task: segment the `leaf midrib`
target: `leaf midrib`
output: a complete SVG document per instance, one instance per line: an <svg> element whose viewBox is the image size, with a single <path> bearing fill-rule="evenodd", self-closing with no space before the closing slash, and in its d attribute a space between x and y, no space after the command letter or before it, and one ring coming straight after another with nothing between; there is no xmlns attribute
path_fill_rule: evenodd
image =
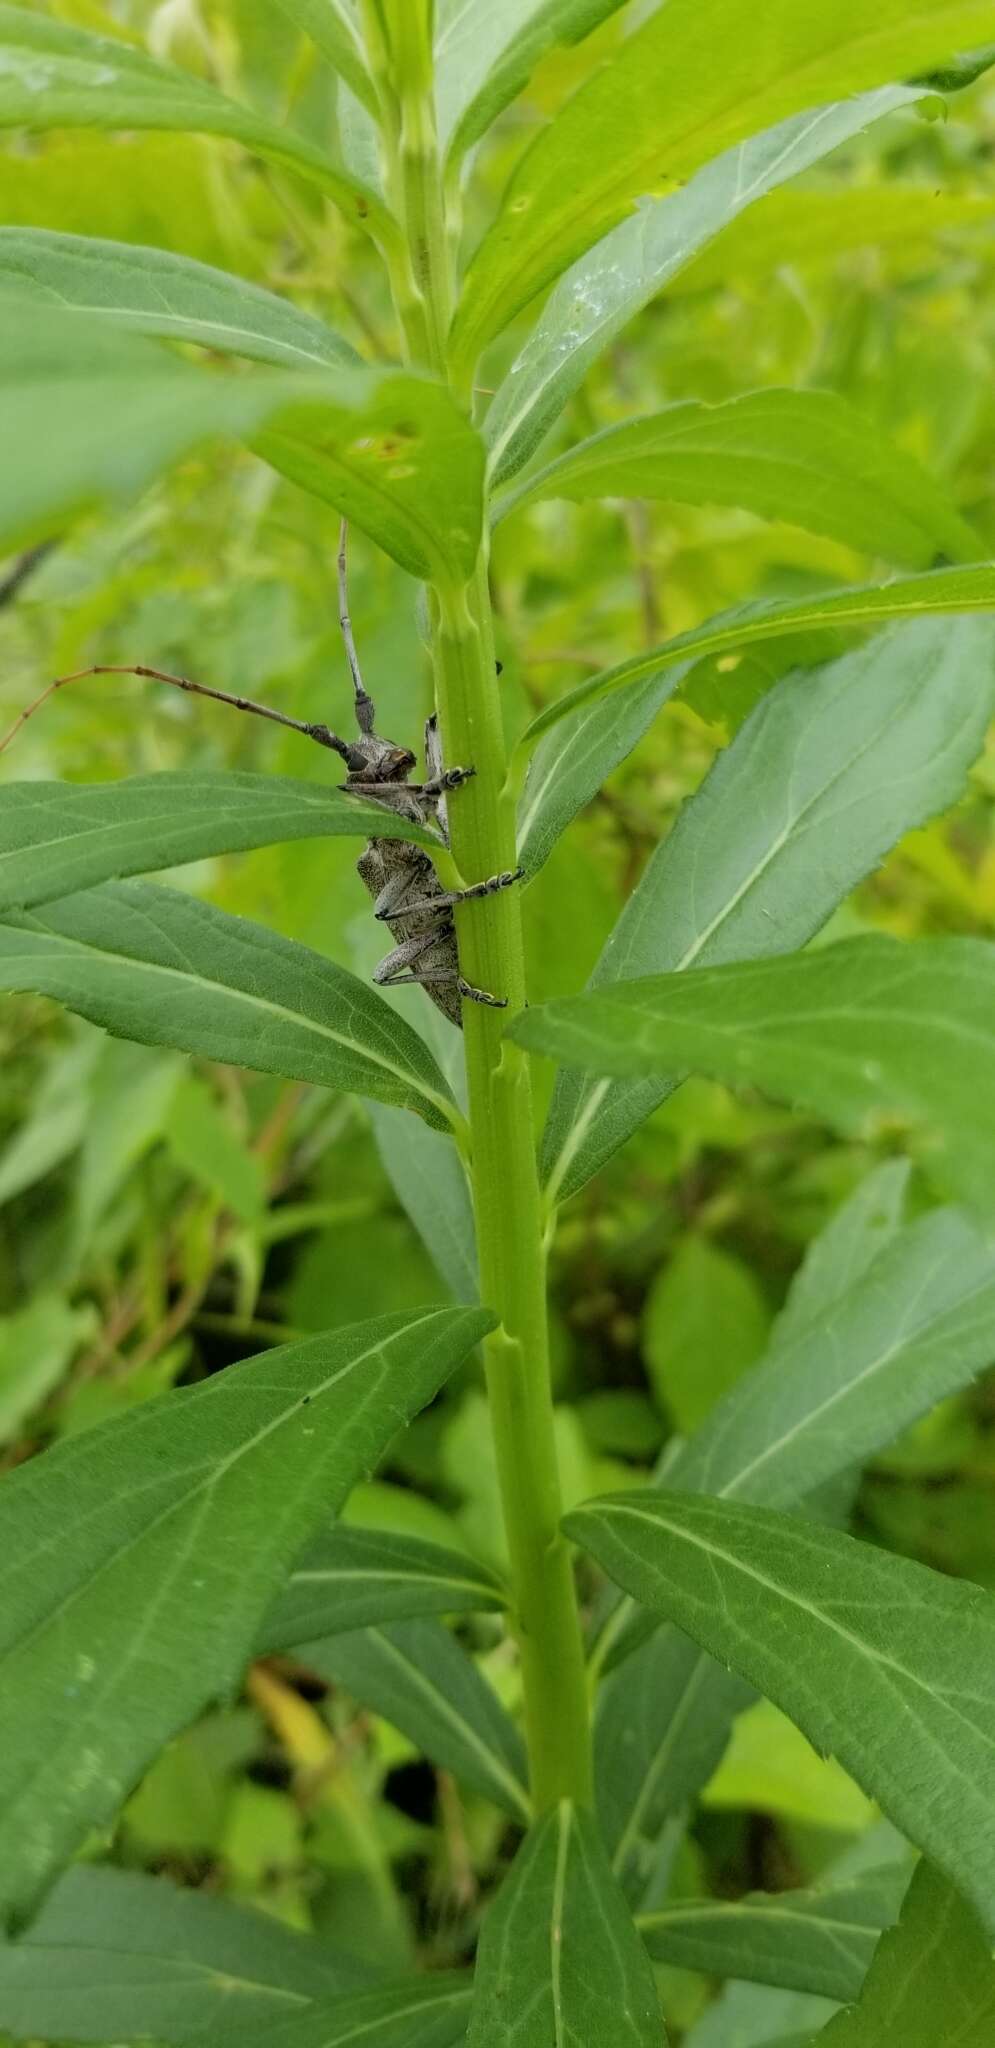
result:
<svg viewBox="0 0 995 2048"><path fill-rule="evenodd" d="M87 958L98 958L121 970L136 971L192 983L222 997L268 1013L282 1022L305 1030L367 1060L393 1076L407 1088L418 1092L444 1115L448 1124L453 1120L452 1105L430 1088L414 1071L401 1067L357 1040L352 1040L313 1019L282 1007L270 999L233 988L186 967L165 966L65 937L57 943L74 951L85 966ZM27 958L45 964L49 956L34 951ZM56 966L64 963L64 955L56 951L51 957Z"/></svg>

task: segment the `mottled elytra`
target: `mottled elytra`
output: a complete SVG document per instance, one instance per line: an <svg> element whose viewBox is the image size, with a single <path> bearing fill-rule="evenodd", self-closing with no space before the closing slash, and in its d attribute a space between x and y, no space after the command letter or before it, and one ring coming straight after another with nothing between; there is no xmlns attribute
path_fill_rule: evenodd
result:
<svg viewBox="0 0 995 2048"><path fill-rule="evenodd" d="M420 984L447 1018L459 1027L463 999L503 1008L507 999L472 986L460 974L453 910L458 903L493 894L519 880L522 870L505 871L460 891L444 891L429 856L422 848L399 839L372 839L360 857L356 868L374 900L374 916L387 925L397 943L376 968L373 979L380 985ZM446 795L473 777L474 767L443 767L436 716L429 717L425 729L426 781L413 785L407 779L415 765L413 752L375 734L375 708L363 685L348 610L346 555L347 528L343 521L338 560L341 627L353 682L359 737L351 743L338 743L349 772L344 787L425 825L435 825L448 845Z"/></svg>

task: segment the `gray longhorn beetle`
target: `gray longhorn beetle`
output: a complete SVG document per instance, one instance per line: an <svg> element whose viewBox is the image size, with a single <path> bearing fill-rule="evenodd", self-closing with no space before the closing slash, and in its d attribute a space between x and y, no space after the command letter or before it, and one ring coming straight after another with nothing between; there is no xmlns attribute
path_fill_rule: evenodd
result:
<svg viewBox="0 0 995 2048"><path fill-rule="evenodd" d="M347 580L347 522L343 519L338 557L339 619L353 685L358 737L344 740L324 724L299 721L268 705L207 686L191 679L137 664L95 665L55 679L19 717L0 743L1 755L30 717L56 692L68 684L92 676L127 674L156 680L281 724L336 752L347 766L346 792L382 804L401 817L438 830L442 844L449 847L446 796L474 776L473 766L444 768L435 714L425 724L426 781L412 784L408 779L417 762L413 752L375 733L375 705L364 688L349 616ZM374 917L387 925L397 943L374 970L373 981L382 986L421 985L446 1018L460 1028L462 999L504 1009L507 999L470 985L460 972L453 911L458 904L495 894L522 879L523 869L509 870L459 890L445 890L425 849L404 839L372 838L357 861L357 871L373 899Z"/></svg>

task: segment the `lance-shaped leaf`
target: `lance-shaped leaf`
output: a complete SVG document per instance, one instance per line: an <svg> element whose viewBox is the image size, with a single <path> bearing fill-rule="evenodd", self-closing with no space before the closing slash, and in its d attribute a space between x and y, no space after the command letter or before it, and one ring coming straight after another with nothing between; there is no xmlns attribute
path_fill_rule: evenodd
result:
<svg viewBox="0 0 995 2048"><path fill-rule="evenodd" d="M971 1908L939 1871L924 1861L913 1877L899 1925L882 1936L857 2005L834 2018L818 2037L819 2048L880 2048L891 2039L905 2048L988 2048L995 2034L995 1968L990 1943Z"/></svg>
<svg viewBox="0 0 995 2048"><path fill-rule="evenodd" d="M871 27L860 0L838 0L830 19L787 0L767 0L763 17L763 63L759 65L754 20L746 0L668 0L625 40L611 64L595 71L533 142L510 179L499 214L471 264L453 335L460 360L470 365L481 347L544 287L627 215L640 197L670 191L693 171L742 139L799 111L924 70L947 53L990 38L993 16L988 0L955 0L939 10L921 0L881 0ZM661 79L681 80L681 90L661 95Z"/></svg>
<svg viewBox="0 0 995 2048"><path fill-rule="evenodd" d="M276 0L283 13L306 33L325 59L346 83L353 94L371 114L377 111L376 88L368 70L356 18L350 0Z"/></svg>
<svg viewBox="0 0 995 2048"><path fill-rule="evenodd" d="M167 1882L114 1868L85 1865L72 1868L60 1879L29 1928L15 1941L0 1940L0 2026L15 2036L101 2043L154 2036L159 2042L181 2044L209 2036L217 2023L258 2026L353 1992L370 1974L354 1959L329 1944L297 1934L272 1917Z"/></svg>
<svg viewBox="0 0 995 2048"><path fill-rule="evenodd" d="M823 1754L833 1753L884 1812L960 1886L995 1935L995 1837L990 1824L995 1794L995 1599L986 1593L807 1521L728 1501L647 1490L637 1495L609 1496L567 1517L566 1528L635 1599L661 1612L782 1707Z"/></svg>
<svg viewBox="0 0 995 2048"><path fill-rule="evenodd" d="M931 1407L971 1382L995 1348L995 1254L988 1240L961 1211L949 1209L922 1215L889 1238L852 1285L812 1315L775 1331L767 1356L731 1391L667 1465L666 1486L782 1507L803 1499L848 1466L861 1464Z"/></svg>
<svg viewBox="0 0 995 2048"><path fill-rule="evenodd" d="M776 1894L752 1892L735 1901L712 1899L679 1899L638 1917L637 1924L651 1956L670 1965L698 1971L715 1978L728 1977L812 1993L843 2002L857 1998L882 1931L897 1918L909 1880L908 1864L891 1865L842 1882Z"/></svg>
<svg viewBox="0 0 995 2048"><path fill-rule="evenodd" d="M732 505L839 539L889 561L925 569L940 553L955 561L974 561L985 551L980 539L959 515L945 491L913 458L887 440L874 423L832 391L772 390L751 393L714 406L691 401L605 429L533 474L497 505L497 516L544 498L636 497L699 504Z"/></svg>
<svg viewBox="0 0 995 2048"><path fill-rule="evenodd" d="M321 2004L295 2017L248 2030L234 2022L213 2031L210 2048L463 2048L472 1993L466 1973L432 1973L383 1990L363 1992Z"/></svg>
<svg viewBox="0 0 995 2048"><path fill-rule="evenodd" d="M764 1361L728 1395L698 1432L667 1461L663 1484L768 1506L811 1502L819 1487L862 1462L944 1397L967 1385L990 1359L995 1341L995 1256L978 1231L959 1212L936 1212L898 1229L892 1201L902 1175L889 1163L851 1200L814 1248ZM645 1843L653 1843L665 1818L707 1780L726 1746L732 1717L746 1701L741 1683L671 1628L643 1640L655 1617L622 1601L604 1625L596 1653L603 1667L626 1661L600 1688L596 1726L598 1805L615 1868L626 1884L638 1885Z"/></svg>
<svg viewBox="0 0 995 2048"><path fill-rule="evenodd" d="M593 1817L564 1801L534 1825L485 1920L478 1955L467 2048L568 2048L661 2048L667 2038L649 1960L610 1871Z"/></svg>
<svg viewBox="0 0 995 2048"><path fill-rule="evenodd" d="M935 265L938 247L968 249L991 222L991 201L977 194L931 189L929 207L924 207L921 183L890 181L860 184L828 182L808 190L780 189L762 207L728 225L673 282L675 296L756 282L788 266L807 274L828 267L852 250L875 249L888 266L892 251L899 253L903 268L910 255L917 268Z"/></svg>
<svg viewBox="0 0 995 2048"><path fill-rule="evenodd" d="M141 336L115 331L78 312L56 320L37 302L15 297L0 301L0 441L5 451L0 483L0 546L12 547L56 530L88 507L127 499L193 446L220 436L245 441L278 469L352 518L411 573L428 578L468 574L475 558L482 519L482 444L443 387L392 369L279 370L261 365L241 374L185 361Z"/></svg>
<svg viewBox="0 0 995 2048"><path fill-rule="evenodd" d="M174 252L42 229L0 226L0 293L36 303L48 316L60 320L72 312L141 334L187 341L215 350L290 368L357 367L361 361L354 350L319 319L249 281Z"/></svg>
<svg viewBox="0 0 995 2048"><path fill-rule="evenodd" d="M995 1047L995 946L972 939L920 940L908 946L884 937L868 937L809 953L680 975L654 976L530 1011L513 1029L520 1042L576 1065L621 1075L697 1071L736 1085L753 1085L814 1113L845 1134L864 1134L891 1118L909 1133L928 1172L940 1187L992 1214L995 1209L995 1103L989 1083Z"/></svg>
<svg viewBox="0 0 995 2048"><path fill-rule="evenodd" d="M558 45L578 43L623 4L623 0L503 0L501 5L481 9L477 0L439 0L435 56L436 94L440 141L454 162L470 148L509 104L519 96L540 60Z"/></svg>
<svg viewBox="0 0 995 2048"><path fill-rule="evenodd" d="M632 751L683 678L684 670L667 668L647 678L620 701L608 699L581 706L574 716L561 721L541 738L531 758L526 783L518 809L518 859L529 877L538 872L552 851L559 836L581 808L595 796L611 772Z"/></svg>
<svg viewBox="0 0 995 2048"><path fill-rule="evenodd" d="M652 973L698 970L726 961L780 953L803 944L903 833L956 799L991 716L994 634L988 622L964 621L952 627L928 622L908 626L817 672L785 677L758 705L653 856L604 949L590 985L596 990ZM558 1077L543 1143L544 1171L551 1198L575 1193L676 1084L678 1068L670 1079L602 1080L568 1074Z"/></svg>
<svg viewBox="0 0 995 2048"><path fill-rule="evenodd" d="M397 227L375 192L289 126L279 126L229 98L193 74L157 60L132 44L91 34L21 6L0 4L0 128L39 132L74 127L114 130L150 130L229 137L265 160L296 172L321 188L341 206L351 220L366 226L383 241L397 239Z"/></svg>
<svg viewBox="0 0 995 2048"><path fill-rule="evenodd" d="M369 1473L394 1435L428 1400L492 1322L484 1311L428 1310L414 1317L387 1316L263 1354L191 1388L173 1392L57 1446L7 1477L0 1498L2 1717L0 1791L9 1834L0 1880L0 1907L5 1917L27 1912L88 1830L109 1820L149 1759L211 1699L232 1688L291 1559L359 1478Z"/></svg>
<svg viewBox="0 0 995 2048"><path fill-rule="evenodd" d="M453 1141L395 1109L379 1104L370 1107L370 1119L384 1169L397 1196L424 1243L439 1274L455 1301L471 1304L479 1299L479 1282L472 1201L465 1163Z"/></svg>
<svg viewBox="0 0 995 2048"><path fill-rule="evenodd" d="M259 1641L263 1651L281 1649L325 1636L416 1616L471 1613L500 1610L508 1599L498 1577L469 1557L425 1540L384 1530L338 1525L327 1530L301 1559L262 1624Z"/></svg>
<svg viewBox="0 0 995 2048"><path fill-rule="evenodd" d="M354 1091L413 1109L441 1129L456 1115L448 1085L422 1038L369 986L327 958L268 930L182 893L147 883L108 884L0 925L0 988L49 995L116 1036L156 1044L328 1087Z"/></svg>
<svg viewBox="0 0 995 2048"><path fill-rule="evenodd" d="M467 1653L443 1625L415 1620L368 1628L294 1645L297 1658L319 1674L346 1688L358 1702L374 1710L409 1737L422 1753L525 1825L531 1817L524 1747L517 1729Z"/></svg>
<svg viewBox="0 0 995 2048"><path fill-rule="evenodd" d="M729 151L697 173L683 189L661 200L643 202L635 216L609 234L560 279L489 407L485 431L495 483L514 477L551 427L593 363L634 316L729 225L756 202L814 164L882 116L923 96L920 88L889 87L789 119Z"/></svg>
<svg viewBox="0 0 995 2048"><path fill-rule="evenodd" d="M835 2002L811 1995L733 1981L705 2011L681 2048L810 2048L813 2030L828 2020L836 2009Z"/></svg>
<svg viewBox="0 0 995 2048"><path fill-rule="evenodd" d="M0 803L0 911L25 909L101 883L265 845L322 836L399 837L427 846L438 845L432 834L381 805L356 799L337 788L253 773L184 770L96 785L35 781L5 785Z"/></svg>
<svg viewBox="0 0 995 2048"><path fill-rule="evenodd" d="M915 619L995 609L995 568L988 564L942 569L880 583L822 592L795 600L757 600L724 614L669 641L587 679L545 707L518 743L526 750L559 721L588 704L629 688L665 664L727 653L764 641L827 628L875 626L892 620Z"/></svg>

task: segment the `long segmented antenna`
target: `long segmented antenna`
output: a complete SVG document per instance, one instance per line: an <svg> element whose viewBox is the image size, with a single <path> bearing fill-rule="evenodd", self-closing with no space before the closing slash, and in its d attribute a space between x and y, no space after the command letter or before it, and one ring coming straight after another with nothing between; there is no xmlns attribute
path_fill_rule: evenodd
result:
<svg viewBox="0 0 995 2048"><path fill-rule="evenodd" d="M354 688L357 723L362 734L370 735L374 732L375 707L363 684L348 605L347 554L348 520L344 517L341 522L338 558L339 621Z"/></svg>
<svg viewBox="0 0 995 2048"><path fill-rule="evenodd" d="M70 684L87 678L109 675L128 675L160 681L186 692L214 700L241 711L257 715L295 731L338 754L347 762L350 750L348 744L323 724L300 721L272 707L246 697L234 695L181 676L139 664L92 665L55 679L18 717L0 741L1 756L23 727L55 693Z"/></svg>

